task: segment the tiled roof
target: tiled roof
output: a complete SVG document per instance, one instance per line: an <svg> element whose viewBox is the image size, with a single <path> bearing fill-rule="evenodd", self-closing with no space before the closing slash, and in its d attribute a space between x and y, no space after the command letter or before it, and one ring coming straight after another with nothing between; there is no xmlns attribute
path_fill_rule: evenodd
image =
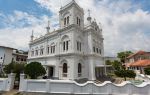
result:
<svg viewBox="0 0 150 95"><path fill-rule="evenodd" d="M141 67L150 66L150 59L146 59L144 60L139 60L135 62L131 63L129 63L125 66L129 66L128 67L130 66L133 67L138 66L136 67Z"/></svg>
<svg viewBox="0 0 150 95"><path fill-rule="evenodd" d="M136 55L140 55L148 53L149 52L141 51L143 50L139 51L136 53L132 54L126 58L130 58Z"/></svg>

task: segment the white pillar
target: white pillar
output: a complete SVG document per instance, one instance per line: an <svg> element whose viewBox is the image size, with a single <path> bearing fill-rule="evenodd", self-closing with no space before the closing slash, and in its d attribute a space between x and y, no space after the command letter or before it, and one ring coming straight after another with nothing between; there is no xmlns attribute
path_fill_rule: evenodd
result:
<svg viewBox="0 0 150 95"><path fill-rule="evenodd" d="M95 80L96 79L95 76L95 66L94 61L91 57L89 60L89 80Z"/></svg>
<svg viewBox="0 0 150 95"><path fill-rule="evenodd" d="M6 91L11 91L9 90L13 89L14 85L15 77L16 74L10 73L12 74L8 74L7 86Z"/></svg>
<svg viewBox="0 0 150 95"><path fill-rule="evenodd" d="M19 91L24 91L25 89L24 90L25 86L24 84L26 84L24 82L25 74L20 74L20 82L19 87Z"/></svg>

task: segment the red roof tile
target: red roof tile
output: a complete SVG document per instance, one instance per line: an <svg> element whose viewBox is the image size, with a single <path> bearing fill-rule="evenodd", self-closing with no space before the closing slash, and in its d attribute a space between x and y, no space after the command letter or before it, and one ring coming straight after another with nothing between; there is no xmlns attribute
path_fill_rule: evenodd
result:
<svg viewBox="0 0 150 95"><path fill-rule="evenodd" d="M150 65L150 59L147 59L143 60L139 60L135 62L128 64L132 67L136 67L135 66L139 67L143 67L148 66Z"/></svg>
<svg viewBox="0 0 150 95"><path fill-rule="evenodd" d="M136 55L140 55L148 53L147 52L140 50L142 51L139 51L136 53L130 55L126 58L130 58Z"/></svg>

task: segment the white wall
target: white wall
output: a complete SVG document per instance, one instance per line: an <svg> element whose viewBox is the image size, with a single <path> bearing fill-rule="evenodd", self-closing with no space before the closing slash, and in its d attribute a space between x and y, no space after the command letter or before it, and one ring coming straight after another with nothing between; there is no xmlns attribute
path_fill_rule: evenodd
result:
<svg viewBox="0 0 150 95"><path fill-rule="evenodd" d="M12 52L13 54L13 49L9 49L5 48L5 57L4 64L6 65L10 63L11 63L13 57Z"/></svg>
<svg viewBox="0 0 150 95"><path fill-rule="evenodd" d="M145 95L149 95L150 91L150 83L143 83L139 85L136 85L136 86L127 81L120 84L114 84L108 81L103 82L105 83L99 84L95 84L94 82L88 81L88 82L83 84L79 84L74 81L66 80L27 80L23 78L25 76L23 75L22 74L21 78L19 91L30 92L37 92L52 93L56 93L73 94L90 94L94 95L99 94L106 94L112 95L116 94L121 95L131 95L135 94Z"/></svg>
<svg viewBox="0 0 150 95"><path fill-rule="evenodd" d="M4 47L0 47L0 63L2 63L5 65L9 64L12 60L12 59L13 55L12 57L13 49L6 48ZM1 58L2 56L2 60ZM3 62L4 59L4 63ZM5 57L4 58L4 56L5 56Z"/></svg>
<svg viewBox="0 0 150 95"><path fill-rule="evenodd" d="M8 73L8 78L0 78L0 91L10 91L12 88L13 90L15 78L15 74L11 74L13 73L9 74Z"/></svg>
<svg viewBox="0 0 150 95"><path fill-rule="evenodd" d="M3 47L2 49L0 46L0 64L4 63L3 62L5 52ZM1 58L2 58L2 59L1 60Z"/></svg>

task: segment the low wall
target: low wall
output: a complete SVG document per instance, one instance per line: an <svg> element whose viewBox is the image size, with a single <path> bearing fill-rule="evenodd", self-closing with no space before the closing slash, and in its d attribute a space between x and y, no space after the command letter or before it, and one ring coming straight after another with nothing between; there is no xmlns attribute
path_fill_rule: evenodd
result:
<svg viewBox="0 0 150 95"><path fill-rule="evenodd" d="M9 90L13 89L14 86L15 74L11 74L13 73L9 74L8 73L8 78L0 78L0 91L11 91Z"/></svg>
<svg viewBox="0 0 150 95"><path fill-rule="evenodd" d="M106 95L115 94L120 95L124 94L131 95L135 94L138 95L149 95L150 93L150 83L146 82L136 86L127 81L117 85L118 84L114 84L108 81L103 82L105 83L99 84L95 84L95 83L91 81L87 81L89 82L83 84L79 84L74 81L66 80L44 80L46 79L38 80L31 80L23 79L23 77L21 81L20 79L20 86L19 91L24 92L36 92L45 93L49 93L56 94L54 93L61 94L59 93L66 94L91 94L89 95L98 94Z"/></svg>

